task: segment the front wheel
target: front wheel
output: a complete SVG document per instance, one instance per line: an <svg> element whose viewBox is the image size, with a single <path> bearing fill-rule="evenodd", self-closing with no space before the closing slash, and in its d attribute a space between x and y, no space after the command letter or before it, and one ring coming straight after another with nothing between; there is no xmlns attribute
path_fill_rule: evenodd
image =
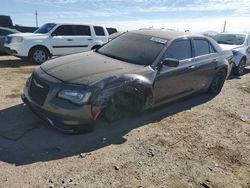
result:
<svg viewBox="0 0 250 188"><path fill-rule="evenodd" d="M32 49L31 50L29 54L29 57L30 61L40 65L41 64L45 62L49 57L49 53L48 52L45 48L41 47L36 47Z"/></svg>
<svg viewBox="0 0 250 188"><path fill-rule="evenodd" d="M223 86L226 79L227 73L226 69L221 69L217 71L215 76L208 90L209 93L217 94L220 93L221 90Z"/></svg>
<svg viewBox="0 0 250 188"><path fill-rule="evenodd" d="M117 121L134 114L139 113L142 109L142 101L138 98L140 97L133 96L132 94L122 93L117 93L119 94L115 94L111 99L108 105L104 110L103 113L104 117L107 121L111 123Z"/></svg>
<svg viewBox="0 0 250 188"><path fill-rule="evenodd" d="M241 59L241 60L238 66L234 67L233 70L234 74L238 76L240 76L244 74L244 72L246 64L246 59L245 58Z"/></svg>

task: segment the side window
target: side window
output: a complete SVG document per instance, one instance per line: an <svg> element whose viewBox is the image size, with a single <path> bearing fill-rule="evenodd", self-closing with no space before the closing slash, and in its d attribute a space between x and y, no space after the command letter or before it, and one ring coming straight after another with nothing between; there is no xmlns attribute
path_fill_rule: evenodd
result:
<svg viewBox="0 0 250 188"><path fill-rule="evenodd" d="M191 42L190 40L179 40L181 41L176 41L171 44L168 48L164 56L164 58L174 58L180 60L187 59L192 57L192 53Z"/></svg>
<svg viewBox="0 0 250 188"><path fill-rule="evenodd" d="M105 36L105 33L103 27L95 26L94 27L94 31L95 29L96 36Z"/></svg>
<svg viewBox="0 0 250 188"><path fill-rule="evenodd" d="M75 35L74 33L73 26L71 25L62 25L58 27L53 33L54 35L59 36L70 36Z"/></svg>
<svg viewBox="0 0 250 188"><path fill-rule="evenodd" d="M5 36L11 34L13 33L7 30L1 29L0 30L0 36Z"/></svg>
<svg viewBox="0 0 250 188"><path fill-rule="evenodd" d="M195 50L195 56L199 56L203 55L211 53L210 52L210 46L207 40L200 39L196 39L194 40Z"/></svg>
<svg viewBox="0 0 250 188"><path fill-rule="evenodd" d="M85 26L77 25L79 26L75 26L75 29L76 35L85 36L90 36L91 34L90 27L89 26Z"/></svg>
<svg viewBox="0 0 250 188"><path fill-rule="evenodd" d="M216 51L214 47L210 42L209 45L209 49L210 53L216 53Z"/></svg>

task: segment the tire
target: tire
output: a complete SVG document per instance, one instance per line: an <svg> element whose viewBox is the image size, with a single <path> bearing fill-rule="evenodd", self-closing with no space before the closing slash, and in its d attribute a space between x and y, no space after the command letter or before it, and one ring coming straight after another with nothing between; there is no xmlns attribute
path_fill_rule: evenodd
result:
<svg viewBox="0 0 250 188"><path fill-rule="evenodd" d="M45 62L49 57L49 53L47 49L43 47L36 47L32 48L29 54L29 60L34 63L39 64L39 65Z"/></svg>
<svg viewBox="0 0 250 188"><path fill-rule="evenodd" d="M214 94L218 94L220 93L226 79L227 74L227 70L223 68L224 69L219 69L216 73L216 74L208 90L208 92Z"/></svg>
<svg viewBox="0 0 250 188"><path fill-rule="evenodd" d="M234 67L233 70L234 74L238 76L240 76L244 74L244 72L246 64L246 59L244 58L242 58L238 66Z"/></svg>
<svg viewBox="0 0 250 188"><path fill-rule="evenodd" d="M124 93L117 93L119 94L115 94L111 99L107 107L104 109L103 114L105 119L110 123L115 122L129 116L134 115L138 113L142 110L142 102L139 98L134 96L130 94Z"/></svg>
<svg viewBox="0 0 250 188"><path fill-rule="evenodd" d="M97 46L93 46L91 49L91 50L95 50L101 47L100 45L95 45Z"/></svg>

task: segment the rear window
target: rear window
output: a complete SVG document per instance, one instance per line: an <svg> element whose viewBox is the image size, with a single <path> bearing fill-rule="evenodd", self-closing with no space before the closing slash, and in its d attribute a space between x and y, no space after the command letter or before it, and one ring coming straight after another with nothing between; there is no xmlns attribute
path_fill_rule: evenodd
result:
<svg viewBox="0 0 250 188"><path fill-rule="evenodd" d="M209 54L210 52L210 45L207 40L200 39L196 39L194 40L195 50L195 56L199 56Z"/></svg>
<svg viewBox="0 0 250 188"><path fill-rule="evenodd" d="M94 28L96 36L105 36L105 33L103 27L98 26L94 26Z"/></svg>
<svg viewBox="0 0 250 188"><path fill-rule="evenodd" d="M109 34L110 35L117 32L117 29L115 28L106 28Z"/></svg>
<svg viewBox="0 0 250 188"><path fill-rule="evenodd" d="M89 26L85 26L77 25L79 26L75 26L75 35L88 36L92 35L91 34L90 27Z"/></svg>
<svg viewBox="0 0 250 188"><path fill-rule="evenodd" d="M172 58L180 60L188 59L192 57L191 42L190 40L181 40L179 41L174 41L168 48L164 56L164 58Z"/></svg>

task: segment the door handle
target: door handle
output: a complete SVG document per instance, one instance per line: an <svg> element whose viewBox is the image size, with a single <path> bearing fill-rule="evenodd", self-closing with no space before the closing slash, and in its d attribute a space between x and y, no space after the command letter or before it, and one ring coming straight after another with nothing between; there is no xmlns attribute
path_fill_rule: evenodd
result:
<svg viewBox="0 0 250 188"><path fill-rule="evenodd" d="M73 41L73 39L67 39L67 41Z"/></svg>
<svg viewBox="0 0 250 188"><path fill-rule="evenodd" d="M89 40L88 38L89 41L94 40L90 38Z"/></svg>
<svg viewBox="0 0 250 188"><path fill-rule="evenodd" d="M193 65L191 66L189 66L188 69L193 69L197 67Z"/></svg>

